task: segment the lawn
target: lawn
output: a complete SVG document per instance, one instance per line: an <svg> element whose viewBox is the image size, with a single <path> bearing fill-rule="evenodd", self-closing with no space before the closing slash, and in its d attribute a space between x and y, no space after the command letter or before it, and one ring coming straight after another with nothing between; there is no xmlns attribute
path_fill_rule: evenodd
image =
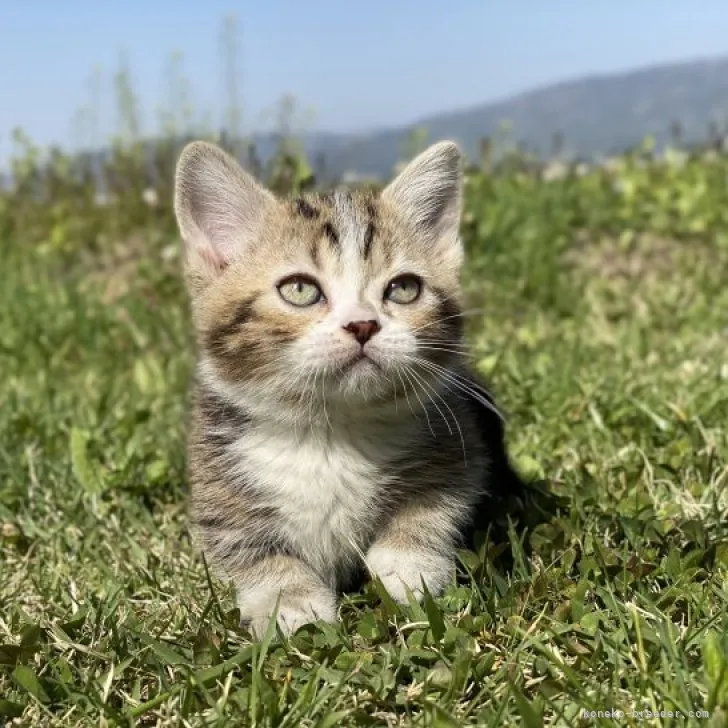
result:
<svg viewBox="0 0 728 728"><path fill-rule="evenodd" d="M469 255L466 277L472 303L468 335L479 370L489 378L508 419L509 449L536 489L522 513L500 518L478 552L462 551L462 578L441 598L399 609L373 586L343 598L340 624L305 627L285 642L273 634L257 645L238 627L231 589L209 574L188 533L184 444L186 389L192 361L191 332L168 203L124 231L124 207L95 211L94 250L87 250L84 212L68 205L43 229L41 217L57 213L6 198L0 205L0 546L0 724L31 726L144 725L358 726L725 725L728 720L728 227L728 160L697 157L662 166L633 155L615 172L598 171L545 183L530 172L471 173L463 229ZM624 711L618 718L585 717L583 711ZM682 712L683 718L651 717L646 711Z"/></svg>

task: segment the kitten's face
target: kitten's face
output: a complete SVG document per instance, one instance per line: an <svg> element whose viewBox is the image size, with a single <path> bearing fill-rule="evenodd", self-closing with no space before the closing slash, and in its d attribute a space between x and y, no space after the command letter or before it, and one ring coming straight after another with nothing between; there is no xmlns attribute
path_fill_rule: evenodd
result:
<svg viewBox="0 0 728 728"><path fill-rule="evenodd" d="M380 197L340 190L328 196L310 196L291 201L277 201L256 187L235 190L230 204L242 204L251 193L259 209L253 220L232 212L233 222L222 221L220 210L208 215L208 236L224 242L218 245L194 244L188 259L188 272L202 357L216 374L232 386L257 387L257 391L291 404L316 400L359 402L379 401L432 386L438 378L437 367L446 366L460 345L461 327L459 273L461 254L457 233L459 210L459 167L454 186L454 211L443 203L443 190L429 167L416 176L397 181ZM202 208L188 241L204 227L204 207L206 201L192 200L186 209ZM427 188L417 190L423 174L438 194L431 200ZM446 228L437 227L440 220L449 214ZM179 223L185 236L184 209ZM453 183L444 170L445 182Z"/></svg>

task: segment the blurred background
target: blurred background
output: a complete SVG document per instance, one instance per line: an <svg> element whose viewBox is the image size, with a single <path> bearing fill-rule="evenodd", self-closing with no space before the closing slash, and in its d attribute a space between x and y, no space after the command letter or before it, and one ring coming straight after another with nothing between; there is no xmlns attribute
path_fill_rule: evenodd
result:
<svg viewBox="0 0 728 728"><path fill-rule="evenodd" d="M728 118L728 6L719 0L701 0L693 5L672 0L613 5L560 0L549 2L403 2L395 4L374 0L363 9L329 0L304 5L293 1L223 3L218 0L183 7L170 2L100 5L89 1L17 3L4 0L0 5L2 33L0 91L0 167L6 171L30 146L94 153L97 168L112 146L145 142L151 157L155 141L188 136L219 136L263 166L270 162L283 137L296 137L320 180L385 179L411 146L446 137L457 139L472 159L479 158L484 137L500 137L500 148L516 145L534 155L586 160L619 152L651 135L660 147L676 137L690 144L723 134Z"/></svg>
<svg viewBox="0 0 728 728"><path fill-rule="evenodd" d="M548 180L618 166L619 155L636 151L664 160L666 149L721 150L728 125L728 6L718 0L703 0L696 4L650 0L617 6L562 0L546 3L453 2L446 7L437 2L368 3L365 10L327 0L307 5L285 0L180 6L167 2L100 5L82 0L62 4L1 1L0 63L5 70L0 77L0 232L56 248L88 249L108 234L117 240L146 225L171 231L170 187L178 151L191 138L211 138L236 155L247 168L281 194L339 183L381 186L401 164L430 142L449 137L460 143L472 167L497 174L512 168Z"/></svg>

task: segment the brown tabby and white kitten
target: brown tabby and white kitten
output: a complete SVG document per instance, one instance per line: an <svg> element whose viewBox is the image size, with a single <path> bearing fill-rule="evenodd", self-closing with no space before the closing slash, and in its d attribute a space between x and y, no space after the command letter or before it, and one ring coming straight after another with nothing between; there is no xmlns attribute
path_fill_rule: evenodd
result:
<svg viewBox="0 0 728 728"><path fill-rule="evenodd" d="M175 209L185 248L186 274L199 350L189 451L193 518L208 559L234 581L242 620L259 636L277 609L279 626L287 633L314 619L336 620L338 591L354 585L363 568L378 576L395 600L407 602L407 589L419 599L423 582L434 595L441 592L453 575L456 547L488 504L489 493L519 486L520 481L508 462L501 423L488 392L478 385L463 360L460 272L464 252L458 235L462 190L461 155L453 142L437 143L415 159L380 195L343 190L282 201L256 183L231 157L213 145L195 141L184 149L177 167Z"/></svg>

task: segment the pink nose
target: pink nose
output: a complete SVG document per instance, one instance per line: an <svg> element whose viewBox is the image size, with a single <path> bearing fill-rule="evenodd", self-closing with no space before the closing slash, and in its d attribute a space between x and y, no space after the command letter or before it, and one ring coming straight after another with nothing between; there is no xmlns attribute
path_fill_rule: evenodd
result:
<svg viewBox="0 0 728 728"><path fill-rule="evenodd" d="M344 326L344 330L352 334L359 344L363 346L371 337L379 331L381 327L376 320L369 320L367 321L353 321Z"/></svg>

